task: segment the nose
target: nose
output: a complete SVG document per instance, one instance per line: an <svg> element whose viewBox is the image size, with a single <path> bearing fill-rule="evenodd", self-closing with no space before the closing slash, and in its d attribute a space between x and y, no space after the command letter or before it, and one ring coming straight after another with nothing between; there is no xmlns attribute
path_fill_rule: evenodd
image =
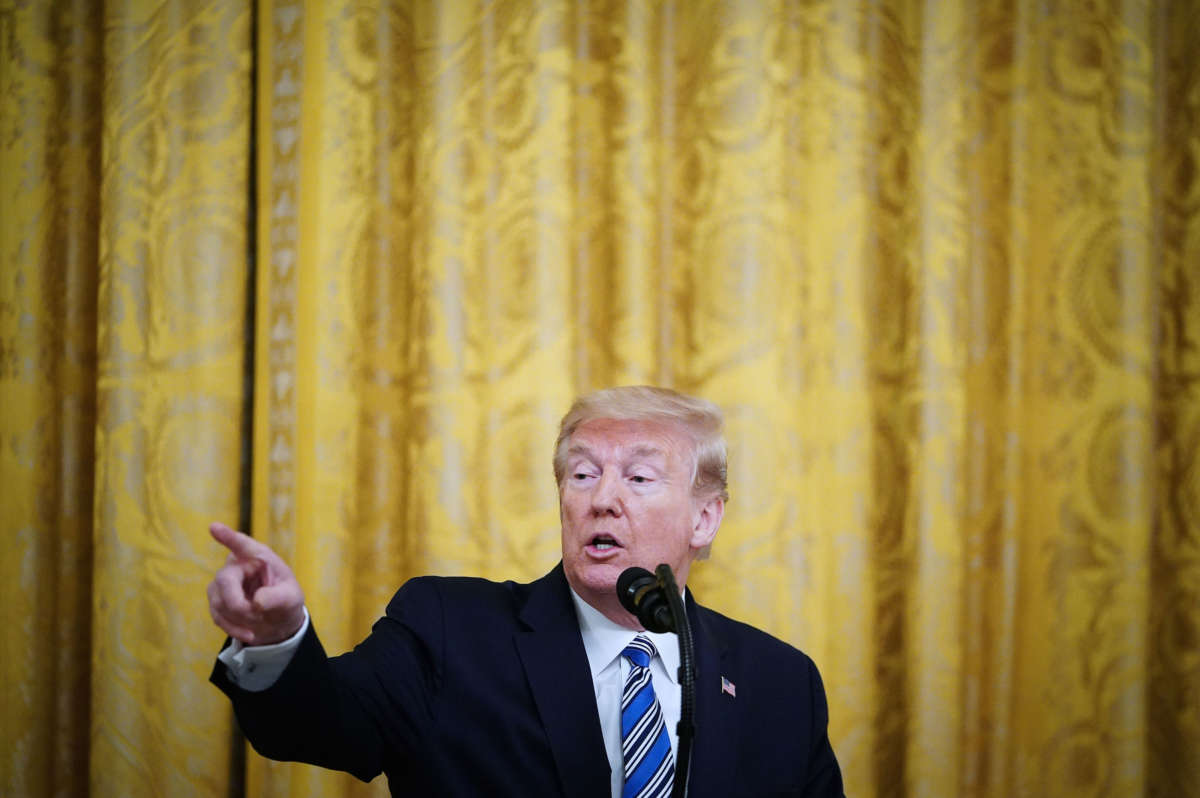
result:
<svg viewBox="0 0 1200 798"><path fill-rule="evenodd" d="M620 475L605 469L592 492L592 513L597 516L606 515L617 517L622 514L620 495L621 480Z"/></svg>

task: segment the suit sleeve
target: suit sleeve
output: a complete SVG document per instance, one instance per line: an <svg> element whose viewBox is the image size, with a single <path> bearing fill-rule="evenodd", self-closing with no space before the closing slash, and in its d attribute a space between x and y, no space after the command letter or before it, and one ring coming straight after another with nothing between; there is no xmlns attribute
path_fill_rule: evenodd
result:
<svg viewBox="0 0 1200 798"><path fill-rule="evenodd" d="M809 665L810 694L812 698L811 726L809 738L813 743L809 752L807 776L803 793L804 798L844 798L844 789L840 770L828 736L828 705L822 681L817 668L810 660Z"/></svg>
<svg viewBox="0 0 1200 798"><path fill-rule="evenodd" d="M369 636L352 651L330 659L311 624L290 663L273 686L262 692L248 692L229 681L224 664L217 662L210 680L232 699L238 723L257 752L271 759L305 762L350 773L368 782L383 770L389 759L402 770L404 760L419 756L423 732L431 723L442 671L443 641L441 601L434 583L414 579L399 590Z"/></svg>

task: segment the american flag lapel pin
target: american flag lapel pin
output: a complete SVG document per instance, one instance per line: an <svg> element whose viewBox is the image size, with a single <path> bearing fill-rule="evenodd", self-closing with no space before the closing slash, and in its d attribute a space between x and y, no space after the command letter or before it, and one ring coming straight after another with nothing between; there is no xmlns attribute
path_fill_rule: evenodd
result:
<svg viewBox="0 0 1200 798"><path fill-rule="evenodd" d="M736 686L724 676L721 676L721 691L723 694L727 694L732 697L736 697Z"/></svg>

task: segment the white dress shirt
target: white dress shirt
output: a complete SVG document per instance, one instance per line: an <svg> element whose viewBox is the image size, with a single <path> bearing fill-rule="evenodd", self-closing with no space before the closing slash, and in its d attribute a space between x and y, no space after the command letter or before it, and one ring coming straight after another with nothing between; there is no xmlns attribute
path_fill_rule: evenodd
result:
<svg viewBox="0 0 1200 798"><path fill-rule="evenodd" d="M678 680L679 653L677 636L671 633L637 632L618 625L580 598L572 588L571 593L591 671L602 734L610 767L610 781L613 798L621 798L624 783L621 724L621 702L625 681L632 666L620 652L640 633L652 641L658 653L650 662L651 680L662 710L674 758L677 748L677 729L681 708L681 690Z"/></svg>
<svg viewBox="0 0 1200 798"><path fill-rule="evenodd" d="M610 768L610 784L613 798L621 798L624 783L620 710L624 683L632 665L620 652L639 634L643 634L653 642L658 652L650 664L651 679L662 710L674 757L677 749L677 725L680 717L681 691L678 679L679 655L677 637L670 633L637 632L618 625L581 599L572 588L571 593L593 682L602 735ZM301 628L291 637L279 643L259 646L246 646L235 638L217 657L226 666L229 679L243 689L255 692L265 690L275 683L287 666L299 645L310 623L307 608Z"/></svg>
<svg viewBox="0 0 1200 798"><path fill-rule="evenodd" d="M237 639L231 639L231 643L218 654L218 660L227 665L227 678L242 689L251 692L264 691L273 685L283 673L292 658L309 626L309 613L305 605L303 623L298 631L288 639L274 644L247 646Z"/></svg>

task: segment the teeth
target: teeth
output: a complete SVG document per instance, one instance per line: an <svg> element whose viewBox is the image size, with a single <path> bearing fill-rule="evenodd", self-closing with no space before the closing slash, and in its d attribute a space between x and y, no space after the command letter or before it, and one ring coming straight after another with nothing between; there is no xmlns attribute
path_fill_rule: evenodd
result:
<svg viewBox="0 0 1200 798"><path fill-rule="evenodd" d="M610 549L615 547L615 543L601 542L596 542L593 544L596 549L605 550Z"/></svg>

